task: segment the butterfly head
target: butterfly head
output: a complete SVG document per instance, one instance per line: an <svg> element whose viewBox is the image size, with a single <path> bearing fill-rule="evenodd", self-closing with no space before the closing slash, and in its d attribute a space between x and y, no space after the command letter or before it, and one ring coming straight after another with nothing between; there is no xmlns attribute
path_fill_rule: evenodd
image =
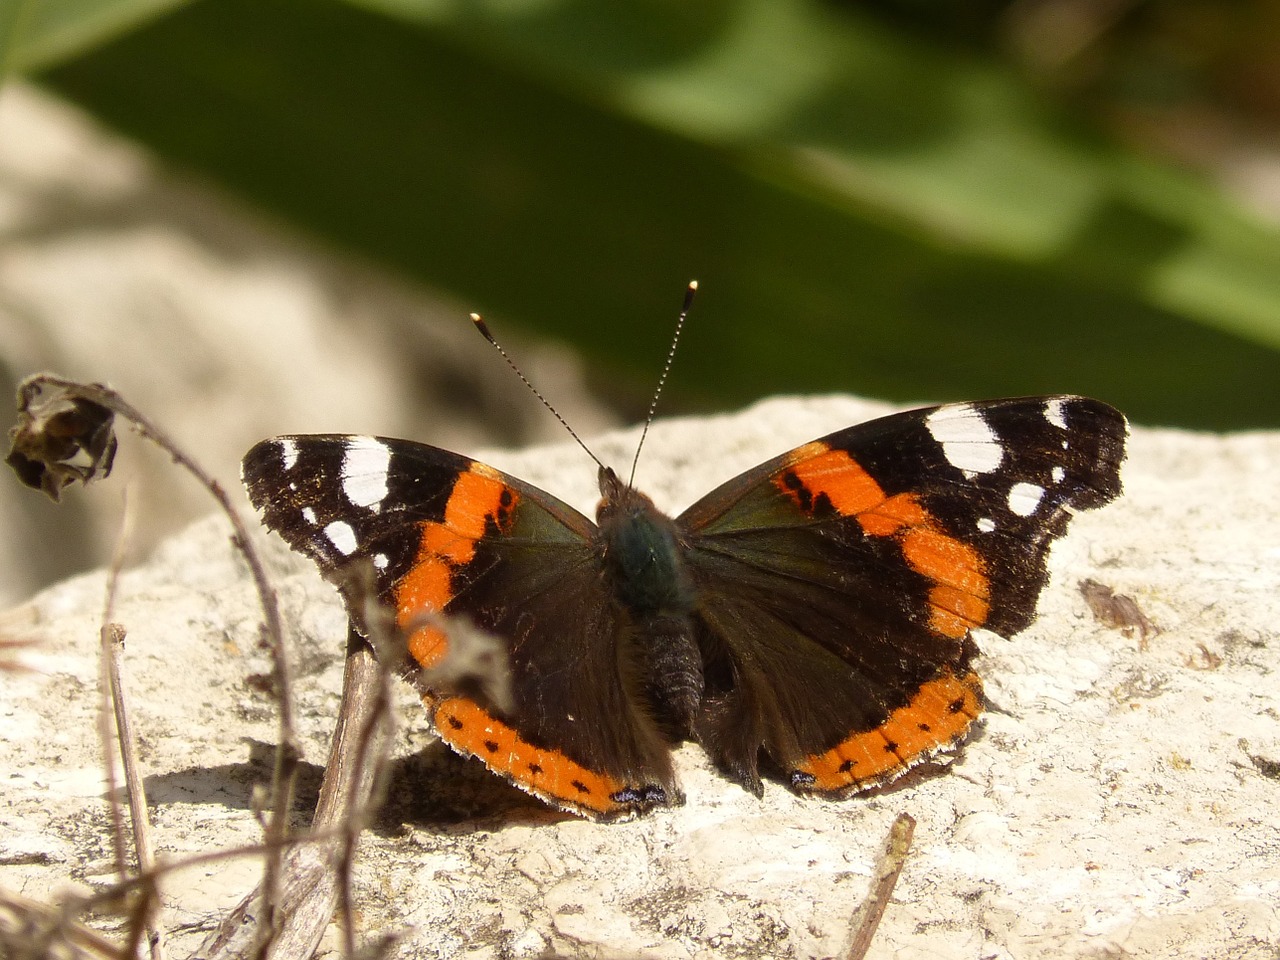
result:
<svg viewBox="0 0 1280 960"><path fill-rule="evenodd" d="M607 526L618 517L632 513L646 505L652 509L653 505L649 498L621 480L613 468L601 465L598 471L598 483L601 499L597 506L596 515L597 524L603 527Z"/></svg>

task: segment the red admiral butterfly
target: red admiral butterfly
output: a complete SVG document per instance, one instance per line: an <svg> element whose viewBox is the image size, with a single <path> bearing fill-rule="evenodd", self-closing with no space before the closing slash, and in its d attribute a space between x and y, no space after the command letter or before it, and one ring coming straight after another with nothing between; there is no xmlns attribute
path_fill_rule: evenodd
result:
<svg viewBox="0 0 1280 960"><path fill-rule="evenodd" d="M912 410L847 428L774 458L717 488L673 519L604 466L595 523L546 492L458 454L406 440L336 435L292 436L261 441L244 457L243 482L266 524L340 585L351 563L372 563L379 593L406 634L393 668L417 686L441 740L546 802L593 819L612 820L683 802L669 756L673 743L696 739L727 778L762 796L761 759L798 793L843 797L887 782L962 739L984 707L973 628L1010 636L1029 626L1045 581L1047 553L1075 510L1099 507L1118 496L1127 427L1118 410L1084 397L1054 396L977 402ZM504 711L480 697L431 690L421 676L449 650L448 636L425 613L462 614L507 644L514 705Z"/></svg>

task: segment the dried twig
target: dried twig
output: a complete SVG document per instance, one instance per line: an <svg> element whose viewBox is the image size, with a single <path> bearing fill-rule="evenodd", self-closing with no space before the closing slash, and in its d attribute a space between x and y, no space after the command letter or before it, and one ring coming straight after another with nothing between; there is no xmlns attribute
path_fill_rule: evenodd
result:
<svg viewBox="0 0 1280 960"><path fill-rule="evenodd" d="M133 960L122 949L102 935L70 920L66 903L56 906L43 903L0 889L0 954L11 960L44 960L51 957L67 957L73 960Z"/></svg>
<svg viewBox="0 0 1280 960"><path fill-rule="evenodd" d="M122 662L126 632L123 626L114 622L114 607L132 525L133 514L126 490L124 520L109 567L100 634L100 660L105 681L102 686L110 701L102 709L102 735L113 826L113 841L119 878L124 881L131 873L124 853L122 815L118 798L115 750L106 723L108 708L114 711L115 739L123 769L138 870L143 875L155 865L147 800L137 755L130 703L123 677ZM136 956L138 939L145 930L152 960L164 960L163 923L160 913L159 891L153 883L140 888L132 910L134 922L128 925L131 941L126 949L127 955Z"/></svg>
<svg viewBox="0 0 1280 960"><path fill-rule="evenodd" d="M344 673L344 702L349 695L352 704L349 720L340 720L322 785L313 826L343 828L343 842L337 863L338 899L344 942L344 956L349 960L356 956L356 924L352 890L354 860L360 833L367 824L368 815L382 804L385 785L384 776L394 723L389 672L380 665L389 661L376 657L368 643L351 629L348 636L348 671ZM375 664L371 677L369 660L372 656ZM355 729L347 733L348 725Z"/></svg>
<svg viewBox="0 0 1280 960"><path fill-rule="evenodd" d="M130 876L129 864L125 846L125 828L123 810L120 800L120 776L115 742L116 736L112 729L111 720L113 713L112 683L109 665L112 659L110 649L112 633L105 622L100 629L99 669L100 675L99 692L98 731L102 748L103 766L112 826L111 837L116 876L122 881Z"/></svg>
<svg viewBox="0 0 1280 960"><path fill-rule="evenodd" d="M209 491L233 526L233 542L247 561L262 607L279 696L279 739L273 773L271 811L265 827L265 846L270 852L264 868L264 900L259 915L257 954L265 956L280 922L275 907L280 880L280 852L287 835L299 750L293 715L292 676L276 600L244 522L221 486L164 432L116 392L101 384L83 384L50 374L27 377L18 390L19 424L11 433L13 448L7 460L23 481L42 490L56 500L67 483L89 481L109 473L116 446L111 420L115 414L129 421L142 436L157 444Z"/></svg>
<svg viewBox="0 0 1280 960"><path fill-rule="evenodd" d="M32 672L34 668L23 658L23 654L38 647L38 641L30 638L18 638L0 634L0 674L7 673L14 674Z"/></svg>
<svg viewBox="0 0 1280 960"><path fill-rule="evenodd" d="M12 431L13 447L8 460L23 481L57 499L67 484L107 477L117 448L112 419L117 415L131 422L141 435L156 443L209 490L232 523L235 544L245 557L259 593L274 662L280 709L280 744L276 754L271 811L264 828L267 857L262 884L237 909L200 951L201 956L310 956L340 899L346 923L348 956L355 953L349 872L387 744L390 700L387 676L378 666L367 643L351 633L343 702L310 839L284 855L294 773L300 752L293 729L291 678L275 597L241 519L221 487L152 422L114 391L100 384L82 384L47 374L26 380L19 389L19 425ZM104 728L109 789L113 802L117 869L121 879L103 898L133 894L133 941L124 952L133 956L144 919L150 915L161 870L154 865L147 825L145 798L132 749L133 738L119 664L124 631L111 617L121 560L119 549L112 565L102 629L103 663L115 710L139 858L139 875L130 878L123 846L123 815L118 802L118 777L110 733ZM163 960L159 931L150 927L152 960ZM382 633L373 604L366 622L374 624L371 635Z"/></svg>
<svg viewBox="0 0 1280 960"><path fill-rule="evenodd" d="M909 814L900 813L890 828L885 850L878 863L874 882L867 898L861 906L852 927L852 935L850 943L843 955L843 960L863 960L868 952L902 869L910 846L916 822Z"/></svg>
<svg viewBox="0 0 1280 960"><path fill-rule="evenodd" d="M340 900L341 871L334 869L333 859L348 859L372 796L379 765L376 761L388 739L386 676L367 642L353 631L349 635L341 709L323 779L309 843L293 848L285 858L279 909L282 920L271 949L282 957L310 957ZM224 918L217 931L205 940L195 955L210 960L228 960L259 955L249 933L262 900L260 891L254 891Z"/></svg>
<svg viewBox="0 0 1280 960"><path fill-rule="evenodd" d="M262 857L273 852L263 844L253 844L188 855L177 861L159 861L149 870L101 888L89 894L69 894L56 905L30 900L0 888L0 956L8 960L45 960L52 956L61 956L64 944L73 951L68 956L99 956L133 960L137 956L135 947L121 947L75 921L77 916L119 914L121 904L131 904L132 913L171 875L249 856ZM332 873L332 851L345 842L348 831L344 823L331 829L311 831L288 838L279 849L283 852L298 851L310 847L328 851L310 858ZM252 921L256 910L238 913L244 956L253 953L255 935ZM291 889L304 892L310 879L299 869L297 882L291 883L287 869L280 913L288 915ZM273 943L279 956L295 957L304 955L283 952L290 944ZM143 929L143 925L126 922L132 931ZM203 950L193 953L193 957L205 957ZM328 923L326 916L320 924L321 931Z"/></svg>
<svg viewBox="0 0 1280 960"><path fill-rule="evenodd" d="M106 623L103 627L103 639L114 706L118 740L129 804L135 851L139 873L146 876L155 865L154 849L151 839L149 810L137 753L128 693L123 681L121 665L126 630L118 624ZM142 889L145 904L138 907L145 920L145 926L135 928L135 935L145 928L152 960L164 960L164 940L159 891L153 883Z"/></svg>
<svg viewBox="0 0 1280 960"><path fill-rule="evenodd" d="M367 639L352 624L347 632L347 669L344 673L343 704L317 806L313 827L344 826L345 834L337 865L339 908L344 941L344 956L349 960L356 956L355 919L352 890L354 860L360 833L366 825L367 813L378 808L383 800L389 748L394 727L390 672L380 665L372 679L368 674L368 660L371 654L378 665L394 662L389 654L397 632L392 612L377 598L374 570L364 565L351 571L347 593L362 606L361 618ZM348 723L355 727L353 745L347 731Z"/></svg>

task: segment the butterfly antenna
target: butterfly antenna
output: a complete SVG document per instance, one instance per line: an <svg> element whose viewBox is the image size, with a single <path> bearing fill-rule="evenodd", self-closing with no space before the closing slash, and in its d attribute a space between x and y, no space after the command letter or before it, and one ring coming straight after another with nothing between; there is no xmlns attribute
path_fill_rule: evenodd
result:
<svg viewBox="0 0 1280 960"><path fill-rule="evenodd" d="M635 452L627 487L632 487L640 453L656 411L657 404L671 369L683 328L698 288L697 280L692 280L687 287L676 327L664 365L648 409L641 436Z"/></svg>
<svg viewBox="0 0 1280 960"><path fill-rule="evenodd" d="M522 382L550 412L584 451L603 469L604 465L548 400L533 385L494 337L481 316L471 312L470 317L477 330L495 349Z"/></svg>

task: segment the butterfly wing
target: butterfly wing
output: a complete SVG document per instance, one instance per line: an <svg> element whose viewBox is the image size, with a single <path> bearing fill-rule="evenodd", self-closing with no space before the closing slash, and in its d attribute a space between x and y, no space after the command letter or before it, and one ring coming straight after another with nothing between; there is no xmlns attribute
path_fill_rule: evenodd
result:
<svg viewBox="0 0 1280 960"><path fill-rule="evenodd" d="M257 444L243 459L243 480L266 525L318 564L324 576L344 588L352 565L361 562L374 568L378 597L392 609L404 643L395 649L395 669L418 686L439 736L460 753L473 755L523 789L562 808L598 819L622 818L681 799L671 768L668 747L639 703L629 669L619 656L620 617L601 586L597 560L597 528L581 514L540 490L465 457L409 441L335 435L280 437ZM504 643L509 663L512 703L505 711L480 696L432 689L428 672L446 656L450 639L433 614L463 616ZM352 596L348 604L358 625L360 607Z"/></svg>
<svg viewBox="0 0 1280 960"><path fill-rule="evenodd" d="M970 663L978 653L969 632L980 626L1008 637L1033 620L1050 546L1065 530L1072 511L1100 506L1118 496L1127 427L1122 415L1103 403L1079 397L1040 397L936 407L893 415L835 433L776 458L722 486L679 516L699 600L697 615L706 665L706 697L695 729L702 744L729 775L759 792L758 758L761 748L800 791L842 796L889 781L919 761L958 742L982 710L982 687Z"/></svg>

